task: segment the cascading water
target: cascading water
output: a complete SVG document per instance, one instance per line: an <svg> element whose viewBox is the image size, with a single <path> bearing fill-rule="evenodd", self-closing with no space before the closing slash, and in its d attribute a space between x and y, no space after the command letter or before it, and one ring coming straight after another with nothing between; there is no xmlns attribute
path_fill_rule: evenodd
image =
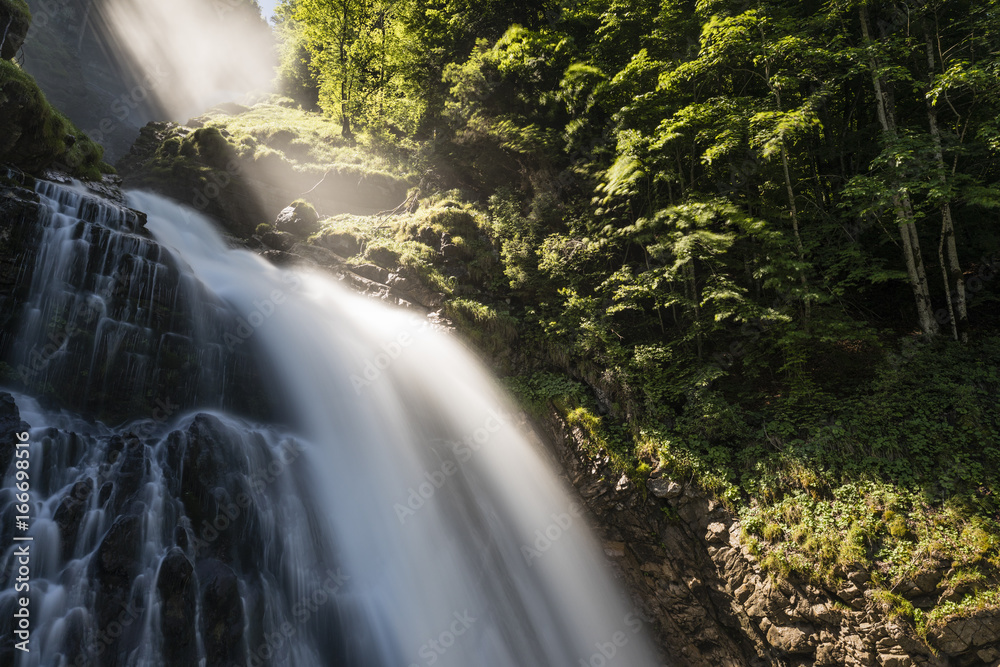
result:
<svg viewBox="0 0 1000 667"><path fill-rule="evenodd" d="M231 250L200 215L157 196L134 192L128 204L146 213L153 241L107 219L72 220L92 198L69 188L41 183L38 189L49 212L29 302L14 359L30 354L52 314L94 304L100 324L74 354L90 349L89 368L118 368L126 348L138 355L120 376L145 397L172 396L171 382L186 374L165 372L161 349L180 339L200 388L184 385L175 400L202 413L151 415L116 429L44 410L28 396L14 395L22 419L31 424L35 554L31 596L33 653L0 647L20 665L357 665L363 667L653 665L646 622L626 605L605 572L580 512L517 425L487 373L461 346L420 319L356 295L320 274L278 269L249 252ZM283 425L257 425L217 409L266 403ZM110 228L101 263L80 267L88 228ZM111 297L105 280L79 281L89 275L111 276L129 255L128 297ZM242 374L244 385L209 378L258 358L267 367ZM13 498L10 469L3 493L4 546L10 544ZM6 630L16 602L10 580L0 598L0 629ZM53 355L43 372L64 374L83 364ZM224 394L255 394L263 398L208 399L205 386ZM153 304L169 301L173 312L152 323ZM0 563L5 578L15 559L9 548Z"/></svg>

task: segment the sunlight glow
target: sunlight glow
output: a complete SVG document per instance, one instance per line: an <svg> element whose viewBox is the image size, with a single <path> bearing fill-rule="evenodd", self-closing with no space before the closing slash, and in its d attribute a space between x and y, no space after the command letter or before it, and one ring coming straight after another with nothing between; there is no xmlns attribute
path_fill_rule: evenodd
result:
<svg viewBox="0 0 1000 667"><path fill-rule="evenodd" d="M146 81L146 95L159 103L172 119L182 122L216 104L245 99L249 95L269 92L275 61L275 50L270 30L251 4L238 0L147 2L136 0L108 0L98 10L115 49L130 63L140 81Z"/></svg>

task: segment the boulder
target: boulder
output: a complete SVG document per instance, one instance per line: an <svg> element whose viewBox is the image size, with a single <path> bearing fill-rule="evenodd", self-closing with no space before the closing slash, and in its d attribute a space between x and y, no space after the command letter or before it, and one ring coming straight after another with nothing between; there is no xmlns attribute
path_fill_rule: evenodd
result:
<svg viewBox="0 0 1000 667"><path fill-rule="evenodd" d="M342 257L351 257L358 254L361 250L361 245L356 236L352 234L344 232L333 232L322 235L317 241L318 245L331 251Z"/></svg>
<svg viewBox="0 0 1000 667"><path fill-rule="evenodd" d="M810 642L810 634L797 627L784 627L773 625L767 631L766 635L768 643L783 652L790 654L808 654L814 652Z"/></svg>
<svg viewBox="0 0 1000 667"><path fill-rule="evenodd" d="M270 231L261 236L261 241L267 246L275 250L286 252L290 250L295 244L295 236L287 232L278 232Z"/></svg>
<svg viewBox="0 0 1000 667"><path fill-rule="evenodd" d="M240 595L238 579L232 569L215 559L206 559L198 564L197 571L201 592L201 605L200 622L205 654L208 665L240 665L248 663L243 641L245 620L242 599Z"/></svg>
<svg viewBox="0 0 1000 667"><path fill-rule="evenodd" d="M276 230L292 234L299 237L306 237L319 230L319 218L314 206L303 200L297 200L280 212L274 224Z"/></svg>
<svg viewBox="0 0 1000 667"><path fill-rule="evenodd" d="M372 264L365 264L351 267L352 272L364 278L378 283L385 284L388 282L390 274L387 270Z"/></svg>
<svg viewBox="0 0 1000 667"><path fill-rule="evenodd" d="M69 493L62 500L55 513L53 518L60 530L61 556L63 560L69 560L73 554L80 524L88 508L89 503L94 490L94 481L89 478L77 482Z"/></svg>
<svg viewBox="0 0 1000 667"><path fill-rule="evenodd" d="M879 664L883 667L912 667L913 663L912 659L908 656L894 653L889 653L885 654L879 654L878 658Z"/></svg>
<svg viewBox="0 0 1000 667"><path fill-rule="evenodd" d="M986 647L1000 641L1000 612L985 610L968 617L956 617L948 620L945 624L934 627L928 632L928 638L930 645L943 652L951 654L960 654L975 648Z"/></svg>
<svg viewBox="0 0 1000 667"><path fill-rule="evenodd" d="M667 499L674 499L680 497L683 493L683 486L676 482L664 477L648 480L647 487L652 495L658 498Z"/></svg>
<svg viewBox="0 0 1000 667"><path fill-rule="evenodd" d="M163 640L163 657L167 664L188 664L192 665L197 663L197 639L195 623L197 607L197 588L193 566L180 548L174 546L162 560L157 578L157 590L161 603L161 617L160 621Z"/></svg>
<svg viewBox="0 0 1000 667"><path fill-rule="evenodd" d="M400 254L388 248L382 247L377 247L372 249L368 253L368 257L375 263L382 267L389 268L399 266Z"/></svg>
<svg viewBox="0 0 1000 667"><path fill-rule="evenodd" d="M729 536L727 527L722 522L714 522L708 525L704 538L706 542L713 543L719 543L728 542Z"/></svg>

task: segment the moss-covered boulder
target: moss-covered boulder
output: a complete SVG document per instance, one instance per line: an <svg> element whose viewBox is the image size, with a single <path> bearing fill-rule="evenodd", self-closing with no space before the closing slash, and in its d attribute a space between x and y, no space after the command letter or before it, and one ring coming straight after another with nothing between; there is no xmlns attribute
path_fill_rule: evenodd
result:
<svg viewBox="0 0 1000 667"><path fill-rule="evenodd" d="M114 170L103 162L103 148L92 141L61 113L50 105L33 78L12 62L0 59L0 163L10 163L27 172L34 173L53 167L79 177L98 181L103 174Z"/></svg>
<svg viewBox="0 0 1000 667"><path fill-rule="evenodd" d="M15 57L25 40L31 23L31 16L29 8L24 0L0 0L0 59L10 60Z"/></svg>
<svg viewBox="0 0 1000 667"><path fill-rule="evenodd" d="M192 129L171 123L155 122L145 126L128 154L118 162L118 169L124 177L124 187L150 190L184 203L217 220L229 232L242 238L250 238L259 224L275 218L266 213L246 174L246 163L241 161L226 131L213 127Z"/></svg>
<svg viewBox="0 0 1000 667"><path fill-rule="evenodd" d="M301 237L306 237L319 230L319 217L315 208L307 201L300 199L294 202L279 213L274 226L278 231L285 232Z"/></svg>

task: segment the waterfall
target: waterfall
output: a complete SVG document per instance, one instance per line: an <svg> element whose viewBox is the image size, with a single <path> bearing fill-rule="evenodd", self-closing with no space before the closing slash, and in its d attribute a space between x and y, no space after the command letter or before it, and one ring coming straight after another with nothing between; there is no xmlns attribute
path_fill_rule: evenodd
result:
<svg viewBox="0 0 1000 667"><path fill-rule="evenodd" d="M15 655L16 665L355 665L363 667L553 667L653 665L648 624L609 577L580 507L571 501L540 450L518 425L512 407L474 356L426 320L349 292L333 278L317 272L276 268L250 252L231 249L202 215L153 194L131 193L127 205L146 214L144 229L111 220L92 198L76 189L41 183L45 230L13 359L25 359L54 314L96 303L92 339L52 355L42 374L67 379L86 365L84 389L106 400L121 394L95 388L106 369L158 408L146 413L130 412L128 422L113 428L40 405L26 394L13 395L23 421L31 425L33 492L32 653ZM0 629L5 629L16 602L10 581L0 595ZM164 360L179 346L191 364L168 373ZM10 572L15 558L5 521L2 572ZM7 515L14 501L9 469L0 503ZM106 287L127 271L117 293ZM108 241L95 242L95 230L107 230ZM232 409L266 404L267 410Z"/></svg>

